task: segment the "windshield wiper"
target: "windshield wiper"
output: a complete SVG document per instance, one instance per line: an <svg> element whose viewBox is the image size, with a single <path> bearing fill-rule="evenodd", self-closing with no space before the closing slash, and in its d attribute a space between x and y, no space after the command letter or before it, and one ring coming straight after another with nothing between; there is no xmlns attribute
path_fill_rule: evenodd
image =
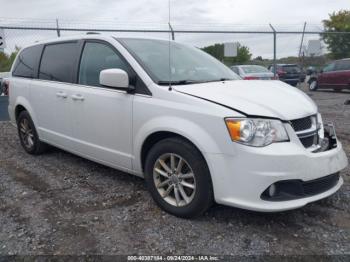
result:
<svg viewBox="0 0 350 262"><path fill-rule="evenodd" d="M227 81L234 80L236 79L226 78L219 78L221 79L217 79L205 81L206 83L210 82L214 82Z"/></svg>
<svg viewBox="0 0 350 262"><path fill-rule="evenodd" d="M197 83L201 83L201 82L193 80L185 80L169 81L162 81L162 80L157 82L158 85L184 85Z"/></svg>

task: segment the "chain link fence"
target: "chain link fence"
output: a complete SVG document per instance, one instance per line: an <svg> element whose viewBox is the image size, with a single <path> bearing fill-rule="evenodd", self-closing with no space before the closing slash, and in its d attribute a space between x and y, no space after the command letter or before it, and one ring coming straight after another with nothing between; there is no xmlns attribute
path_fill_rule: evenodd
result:
<svg viewBox="0 0 350 262"><path fill-rule="evenodd" d="M207 24L195 24L187 25L181 24L155 23L121 23L117 21L84 21L51 19L47 20L36 20L0 18L0 32L2 31L6 46L4 50L0 48L0 57L2 51L8 56L15 53L21 48L38 41L73 35L83 35L89 32L97 32L103 34L113 35L117 37L140 37L170 39L186 43L201 48L228 42L238 42L240 45L248 48L251 56L242 62L238 58L235 63L255 64L267 67L276 63L289 63L298 64L305 69L309 66L314 66L320 68L331 59L327 55L327 47L324 42L319 41L319 48L311 53L308 46L312 41L321 39L323 34L326 34L320 24L310 24L310 23L290 25L251 25ZM330 34L345 34L350 35L350 32L330 32ZM344 109L343 113L349 115L349 105Z"/></svg>
<svg viewBox="0 0 350 262"><path fill-rule="evenodd" d="M72 20L44 19L38 20L0 18L0 30L3 30L6 43L6 47L3 51L8 55L27 45L43 40L73 35L81 35L90 32L98 32L102 34L110 34L120 37L145 37L169 39L174 39L178 41L187 43L200 48L216 44L221 44L227 42L236 42L248 48L251 55L248 59L244 59L244 63L256 64L266 66L272 65L278 63L297 63L304 67L311 66L321 67L328 61L328 57L323 54L327 54L327 46L321 41L319 41L319 48L311 53L308 47L312 41L317 41L321 39L321 35L326 33L320 24L270 25L240 25L218 24L196 24L186 25L182 24L152 23L121 23L117 21L82 21ZM350 32L329 32L332 34L350 34ZM237 63L242 63L240 59L236 59Z"/></svg>

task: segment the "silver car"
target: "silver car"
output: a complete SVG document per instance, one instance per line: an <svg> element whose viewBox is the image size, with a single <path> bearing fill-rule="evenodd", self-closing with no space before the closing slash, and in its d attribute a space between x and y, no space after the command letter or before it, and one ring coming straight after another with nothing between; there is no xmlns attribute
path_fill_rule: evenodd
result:
<svg viewBox="0 0 350 262"><path fill-rule="evenodd" d="M235 65L237 66L232 66L230 67L234 72L240 76L245 80L271 80L275 79L273 73L266 68L262 66L256 65Z"/></svg>

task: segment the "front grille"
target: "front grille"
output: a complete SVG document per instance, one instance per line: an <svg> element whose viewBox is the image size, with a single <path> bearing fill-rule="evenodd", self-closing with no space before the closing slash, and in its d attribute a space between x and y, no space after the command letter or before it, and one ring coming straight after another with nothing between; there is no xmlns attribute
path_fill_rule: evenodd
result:
<svg viewBox="0 0 350 262"><path fill-rule="evenodd" d="M291 125L305 148L308 148L318 143L318 131L316 127L317 125L316 120L316 116L310 116L302 118L289 121Z"/></svg>
<svg viewBox="0 0 350 262"><path fill-rule="evenodd" d="M293 128L296 132L306 130L311 128L312 126L312 121L311 116L310 116L302 118L293 120L290 121L290 122Z"/></svg>
<svg viewBox="0 0 350 262"><path fill-rule="evenodd" d="M275 187L275 193L271 196L269 192L269 189L272 185L267 188L261 195L261 199L269 201L284 201L298 199L313 196L327 191L336 186L340 177L338 172L334 174L330 175L320 178L313 180L308 181L296 180L285 180L279 181L273 184Z"/></svg>
<svg viewBox="0 0 350 262"><path fill-rule="evenodd" d="M318 135L311 135L311 136L300 138L299 138L301 142L304 146L306 148L308 148L315 144L315 141L317 141L317 136L316 138L314 137Z"/></svg>

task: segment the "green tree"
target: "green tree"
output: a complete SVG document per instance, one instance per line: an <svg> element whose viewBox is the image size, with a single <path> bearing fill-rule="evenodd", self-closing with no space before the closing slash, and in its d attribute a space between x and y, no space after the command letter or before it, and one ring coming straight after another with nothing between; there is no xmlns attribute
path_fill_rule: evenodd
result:
<svg viewBox="0 0 350 262"><path fill-rule="evenodd" d="M16 52L13 52L9 55L5 54L7 53L0 52L0 72L6 72L10 70L13 62L15 59L17 54L20 49L20 48L16 46L15 51Z"/></svg>
<svg viewBox="0 0 350 262"><path fill-rule="evenodd" d="M322 38L327 45L331 53L332 58L337 59L348 57L350 57L350 10L341 10L341 11L333 13L329 15L329 19L323 20L324 32L333 32L338 31L349 32L349 34L325 34L321 35Z"/></svg>
<svg viewBox="0 0 350 262"><path fill-rule="evenodd" d="M219 60L223 62L227 65L229 66L235 64L240 64L248 62L251 58L252 54L250 52L249 48L240 44L238 44L237 56L235 57L224 57L224 44L221 44L217 43L213 45L211 45L203 48L201 49L214 57Z"/></svg>

